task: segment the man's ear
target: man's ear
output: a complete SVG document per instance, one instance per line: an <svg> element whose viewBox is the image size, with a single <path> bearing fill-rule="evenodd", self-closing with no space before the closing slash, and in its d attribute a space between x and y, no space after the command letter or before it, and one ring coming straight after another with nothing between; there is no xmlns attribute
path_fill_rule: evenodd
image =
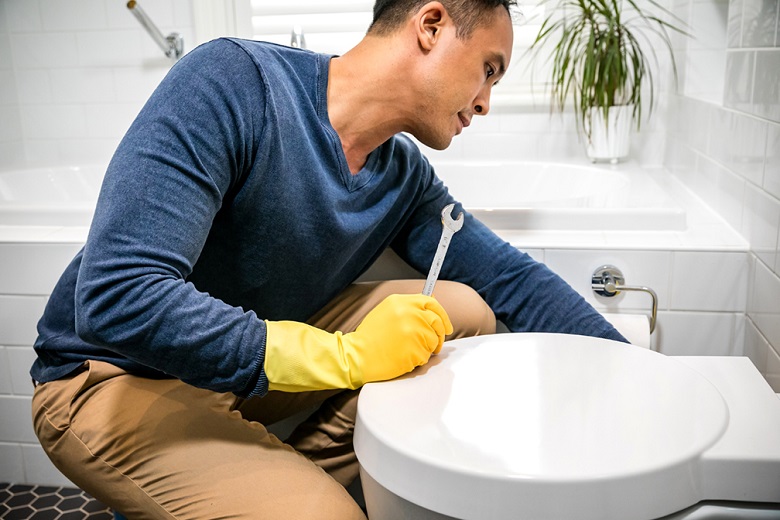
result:
<svg viewBox="0 0 780 520"><path fill-rule="evenodd" d="M441 30L448 20L449 16L445 7L439 2L435 1L424 5L415 16L415 26L419 44L422 50L429 52L440 38Z"/></svg>

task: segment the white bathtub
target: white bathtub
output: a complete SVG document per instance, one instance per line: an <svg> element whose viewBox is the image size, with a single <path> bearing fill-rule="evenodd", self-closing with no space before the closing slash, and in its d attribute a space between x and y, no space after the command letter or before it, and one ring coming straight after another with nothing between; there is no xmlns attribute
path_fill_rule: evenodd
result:
<svg viewBox="0 0 780 520"><path fill-rule="evenodd" d="M435 164L437 173L470 212L493 229L508 230L683 230L686 226L686 212L661 187L654 178L660 172L628 165L612 166L588 166L565 164L529 162L483 162L453 163L441 162Z"/></svg>
<svg viewBox="0 0 780 520"><path fill-rule="evenodd" d="M88 165L86 166L52 167L20 170L0 171L0 225L17 226L89 226L93 215L99 191L105 171L105 165Z"/></svg>
<svg viewBox="0 0 780 520"><path fill-rule="evenodd" d="M654 172L631 166L601 167L546 163L520 162L480 162L458 163L439 162L434 165L437 173L470 211L491 228L504 230L683 230L686 226L686 212L656 183ZM89 226L105 168L102 164L56 168L41 168L0 172L0 225L26 225Z"/></svg>

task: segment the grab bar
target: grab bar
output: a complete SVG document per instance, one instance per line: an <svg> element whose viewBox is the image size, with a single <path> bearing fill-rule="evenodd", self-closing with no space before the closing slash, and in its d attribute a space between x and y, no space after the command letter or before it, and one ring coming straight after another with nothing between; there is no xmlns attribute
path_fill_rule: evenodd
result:
<svg viewBox="0 0 780 520"><path fill-rule="evenodd" d="M168 58L177 60L183 55L183 38L177 33L171 33L167 36L163 36L161 32L135 0L128 0L127 7L158 45Z"/></svg>
<svg viewBox="0 0 780 520"><path fill-rule="evenodd" d="M610 265L603 265L595 270L592 276L591 285L594 292L600 296L611 297L618 295L622 291L629 291L646 292L651 296L652 300L650 323L650 333L652 334L655 328L657 319L657 310L658 298L656 293L653 289L643 286L630 286L624 285L625 279L622 273L617 267Z"/></svg>

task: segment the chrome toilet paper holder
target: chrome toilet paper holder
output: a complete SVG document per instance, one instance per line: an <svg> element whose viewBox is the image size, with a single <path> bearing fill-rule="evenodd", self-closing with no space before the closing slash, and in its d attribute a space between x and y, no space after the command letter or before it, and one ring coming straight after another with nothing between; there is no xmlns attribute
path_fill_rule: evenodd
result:
<svg viewBox="0 0 780 520"><path fill-rule="evenodd" d="M592 290L598 295L606 297L613 297L618 295L622 291L627 291L646 292L652 297L652 304L649 330L652 335L656 325L658 296L655 291L649 287L641 286L633 286L625 285L625 278L622 272L617 267L610 265L602 265L593 272L591 283Z"/></svg>

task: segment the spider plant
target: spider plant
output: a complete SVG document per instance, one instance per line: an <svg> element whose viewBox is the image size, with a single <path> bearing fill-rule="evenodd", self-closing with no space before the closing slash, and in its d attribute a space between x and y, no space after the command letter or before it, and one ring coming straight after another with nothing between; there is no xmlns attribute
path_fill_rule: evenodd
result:
<svg viewBox="0 0 780 520"><path fill-rule="evenodd" d="M543 0L549 10L530 50L535 58L548 40L555 43L548 58L552 60L550 84L553 107L562 111L571 92L574 102L575 116L578 127L590 141L592 133L594 108L599 110L607 122L611 107L626 105L631 106L631 117L639 130L643 109L643 93L649 96L648 115L652 113L655 102L655 84L652 65L659 66L656 53L648 34L655 34L668 50L675 79L677 74L668 30L685 33L667 21L643 10L635 0ZM648 5L679 21L676 17L653 0L645 0Z"/></svg>

